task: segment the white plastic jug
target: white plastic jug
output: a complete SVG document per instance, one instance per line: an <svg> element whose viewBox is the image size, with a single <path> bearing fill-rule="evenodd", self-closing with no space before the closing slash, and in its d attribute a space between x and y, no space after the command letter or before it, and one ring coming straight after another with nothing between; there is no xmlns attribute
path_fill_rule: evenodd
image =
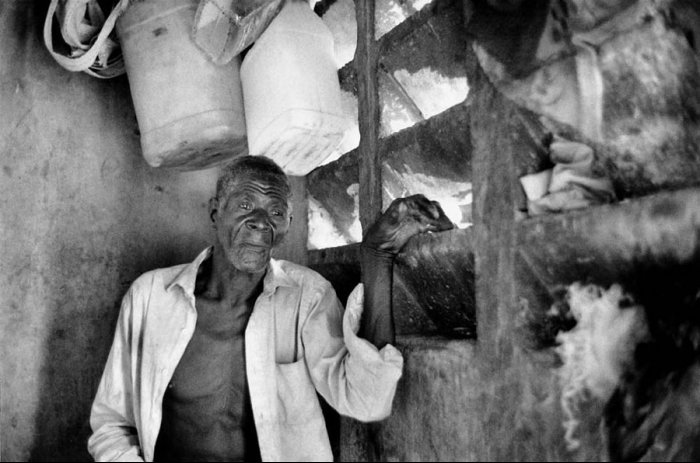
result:
<svg viewBox="0 0 700 463"><path fill-rule="evenodd" d="M240 77L240 58L235 58L224 66L215 65L199 50L190 36L199 0L142 0L132 3L117 23L117 32L121 43L134 106L141 134L141 144L144 158L152 166L174 167L186 170L208 167L247 153L245 122Z"/></svg>
<svg viewBox="0 0 700 463"><path fill-rule="evenodd" d="M321 19L311 10L306 0L288 0L285 6L245 56L241 69L246 121L250 154L267 156L276 161L289 175L305 175L319 165L338 148L349 125L349 121L342 113L340 89L334 55L333 36Z"/></svg>

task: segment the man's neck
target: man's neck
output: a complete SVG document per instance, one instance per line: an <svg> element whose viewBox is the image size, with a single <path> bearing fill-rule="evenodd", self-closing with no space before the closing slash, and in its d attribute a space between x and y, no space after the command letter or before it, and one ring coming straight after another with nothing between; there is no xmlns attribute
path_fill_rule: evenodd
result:
<svg viewBox="0 0 700 463"><path fill-rule="evenodd" d="M210 270L205 288L202 295L208 299L217 300L235 306L258 296L262 289L262 282L265 275L265 270L258 273L251 273L243 272L237 269L231 264L223 253L220 247L215 246L211 257Z"/></svg>

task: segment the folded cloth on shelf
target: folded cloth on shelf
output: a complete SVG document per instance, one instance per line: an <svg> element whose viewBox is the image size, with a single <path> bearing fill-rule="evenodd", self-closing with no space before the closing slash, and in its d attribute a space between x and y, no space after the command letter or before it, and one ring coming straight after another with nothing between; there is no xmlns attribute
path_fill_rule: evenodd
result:
<svg viewBox="0 0 700 463"><path fill-rule="evenodd" d="M195 42L214 63L222 65L229 62L254 42L277 15L284 5L285 0L201 0L198 6L193 29L193 38Z"/></svg>
<svg viewBox="0 0 700 463"><path fill-rule="evenodd" d="M556 164L548 177L538 174L522 177L521 181L528 197L528 212L532 215L538 215L550 212L558 212L582 208L595 204L608 203L616 200L616 196L610 179L595 175L592 168L594 157L594 151L589 146L582 143L569 141L556 137L550 146L550 159ZM532 179L548 182L545 195L532 195L533 188L527 182Z"/></svg>

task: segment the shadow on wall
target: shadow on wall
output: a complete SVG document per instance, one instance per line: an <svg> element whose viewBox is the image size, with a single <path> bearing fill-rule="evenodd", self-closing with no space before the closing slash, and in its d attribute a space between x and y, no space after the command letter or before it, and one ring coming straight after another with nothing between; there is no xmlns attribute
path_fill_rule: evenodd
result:
<svg viewBox="0 0 700 463"><path fill-rule="evenodd" d="M90 409L111 344L122 297L134 279L146 271L191 261L207 244L210 237L206 205L216 180L214 171L183 173L149 168L142 159L126 77L102 82L81 74L73 74L58 67L43 48L41 32L48 1L1 0L0 19L9 26L1 31L0 51L15 65L6 69L2 63L2 101L31 108L31 116L18 122L12 117L0 120L18 124L12 131L12 145L0 152L7 176L1 190L7 192L0 214L16 222L2 230L9 243L7 261L16 285L8 287L9 305L15 307L12 333L4 326L9 369L7 413L3 418L3 457L36 461L91 461L87 449Z"/></svg>
<svg viewBox="0 0 700 463"><path fill-rule="evenodd" d="M92 461L87 451L87 440L90 435L89 413L111 344L122 297L134 279L148 270L179 264L193 259L173 242L153 245L146 254L139 255L138 262L131 262L129 246L120 254L119 250L109 251L97 248L90 250L59 247L54 257L56 297L50 310L52 315L47 322L49 326L43 357L43 366L39 375L40 384L34 441L30 461ZM71 276L76 269L81 269Z"/></svg>

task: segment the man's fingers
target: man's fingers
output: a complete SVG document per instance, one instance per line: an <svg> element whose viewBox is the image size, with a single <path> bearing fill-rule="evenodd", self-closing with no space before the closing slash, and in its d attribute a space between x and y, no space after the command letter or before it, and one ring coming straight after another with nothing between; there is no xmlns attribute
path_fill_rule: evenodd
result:
<svg viewBox="0 0 700 463"><path fill-rule="evenodd" d="M440 208L435 206L434 202L430 201L424 195L415 195L405 199L408 207L408 212L410 216L422 222L429 220L435 220L439 219L440 213Z"/></svg>
<svg viewBox="0 0 700 463"><path fill-rule="evenodd" d="M441 209L438 203L434 201L431 201L425 197L421 195L422 196L416 200L420 208L427 213L427 216L431 218L436 220L440 218Z"/></svg>
<svg viewBox="0 0 700 463"><path fill-rule="evenodd" d="M399 198L393 201L390 207L392 214L397 221L397 225L405 230L402 232L410 236L418 233L429 232L436 232L448 230L454 227L451 221L445 214L439 202L430 200L422 194L418 194L403 198Z"/></svg>
<svg viewBox="0 0 700 463"><path fill-rule="evenodd" d="M421 195L416 197L411 197L413 207L411 207L411 217L422 224L427 224L430 226L427 230L434 231L440 231L452 229L454 226L450 219L446 215L438 201L431 201Z"/></svg>

